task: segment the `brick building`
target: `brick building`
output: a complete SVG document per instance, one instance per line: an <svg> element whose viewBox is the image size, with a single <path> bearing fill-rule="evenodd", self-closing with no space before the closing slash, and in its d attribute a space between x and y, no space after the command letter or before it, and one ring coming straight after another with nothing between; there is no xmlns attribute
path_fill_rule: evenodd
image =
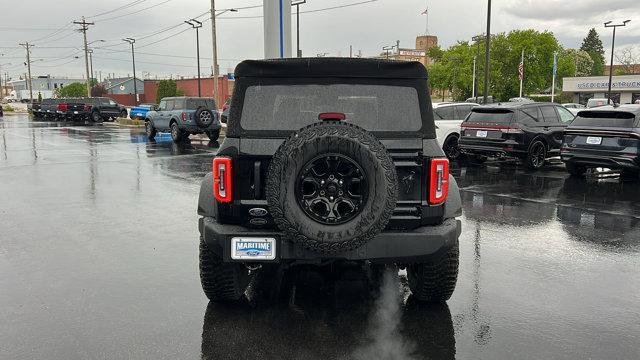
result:
<svg viewBox="0 0 640 360"><path fill-rule="evenodd" d="M438 45L438 40L437 36L429 35L420 35L416 37L415 48L406 48L400 47L398 43L394 51L387 53L382 53L377 57L403 61L420 61L425 67L433 63L433 60L428 57L427 54L427 50Z"/></svg>
<svg viewBox="0 0 640 360"><path fill-rule="evenodd" d="M233 90L234 80L231 79L226 75L219 77L218 84L218 91L220 95L220 98L217 105L221 108L223 103L231 96ZM181 79L175 79L177 86L177 88L183 91L185 96L198 96L198 78L183 78ZM147 102L155 102L156 98L159 80L144 80L144 93ZM213 77L203 77L201 80L201 95L204 97L213 97Z"/></svg>

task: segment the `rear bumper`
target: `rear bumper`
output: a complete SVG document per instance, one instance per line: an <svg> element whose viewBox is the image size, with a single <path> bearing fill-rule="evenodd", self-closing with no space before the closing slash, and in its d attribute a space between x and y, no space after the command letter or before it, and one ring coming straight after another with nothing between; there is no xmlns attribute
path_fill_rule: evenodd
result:
<svg viewBox="0 0 640 360"><path fill-rule="evenodd" d="M214 218L208 217L199 219L199 230L208 248L222 257L225 262L236 261L231 259L231 237L270 237L276 239L276 258L273 262L296 260L312 262L316 261L341 259L348 260L368 260L378 263L401 263L406 264L423 262L437 256L456 244L461 233L461 222L453 218L445 220L442 224L433 226L424 226L413 230L403 231L396 230L383 232L364 245L356 249L342 252L330 253L321 253L310 250L296 244L283 240L281 232L250 229L240 226L219 224Z"/></svg>
<svg viewBox="0 0 640 360"><path fill-rule="evenodd" d="M614 152L604 152L600 151L598 155L579 151L568 151L564 148L561 153L561 160L566 163L570 163L587 167L604 167L612 169L627 169L640 171L640 155L627 155Z"/></svg>
<svg viewBox="0 0 640 360"><path fill-rule="evenodd" d="M461 139L459 142L460 149L463 154L480 155L502 158L505 157L518 157L526 154L526 149L521 145L512 141L508 141L497 143L471 143L465 142Z"/></svg>

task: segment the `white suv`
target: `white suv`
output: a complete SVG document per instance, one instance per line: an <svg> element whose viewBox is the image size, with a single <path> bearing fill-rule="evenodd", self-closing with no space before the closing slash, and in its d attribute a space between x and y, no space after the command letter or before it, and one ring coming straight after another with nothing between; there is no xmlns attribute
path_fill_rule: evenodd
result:
<svg viewBox="0 0 640 360"><path fill-rule="evenodd" d="M458 140L460 136L460 127L463 121L475 106L479 106L479 104L466 102L462 103L433 103L433 114L436 127L436 137L443 150L450 161L457 160L461 154L458 147Z"/></svg>

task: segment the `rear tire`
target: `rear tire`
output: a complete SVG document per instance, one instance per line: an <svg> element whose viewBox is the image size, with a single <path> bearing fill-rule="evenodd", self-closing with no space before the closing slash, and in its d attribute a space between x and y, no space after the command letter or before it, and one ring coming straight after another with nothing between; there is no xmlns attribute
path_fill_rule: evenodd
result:
<svg viewBox="0 0 640 360"><path fill-rule="evenodd" d="M543 167L545 163L547 153L547 149L545 144L541 140L536 140L530 145L525 162L526 167L532 170L537 170Z"/></svg>
<svg viewBox="0 0 640 360"><path fill-rule="evenodd" d="M218 140L220 135L220 129L216 129L218 130L209 131L208 130L207 135L210 140L210 141L214 142Z"/></svg>
<svg viewBox="0 0 640 360"><path fill-rule="evenodd" d="M459 265L459 244L457 243L441 256L433 261L419 264L410 265L407 270L409 286L413 294L419 301L426 302L444 302L449 299L452 295L456 285Z"/></svg>
<svg viewBox="0 0 640 360"><path fill-rule="evenodd" d="M94 111L91 115L91 120L95 123L101 123L103 122L103 118L99 112L98 111Z"/></svg>
<svg viewBox="0 0 640 360"><path fill-rule="evenodd" d="M588 169L584 166L571 163L565 163L565 166L570 175L576 177L583 177L585 174L587 170Z"/></svg>
<svg viewBox="0 0 640 360"><path fill-rule="evenodd" d="M243 264L239 263L224 263L221 258L208 249L201 237L199 249L199 267L201 283L204 292L209 300L217 302L236 301L240 299L246 290L250 280L249 272Z"/></svg>
<svg viewBox="0 0 640 360"><path fill-rule="evenodd" d="M171 132L171 137L173 141L173 142L178 143L182 141L185 137L185 133L181 130L176 122L172 122L170 126Z"/></svg>
<svg viewBox="0 0 640 360"><path fill-rule="evenodd" d="M443 150L445 154L450 161L456 161L462 158L463 154L460 151L458 144L458 137L454 135L450 135L445 141L443 145Z"/></svg>
<svg viewBox="0 0 640 360"><path fill-rule="evenodd" d="M127 111L125 110L124 110L120 113L120 117L123 118L125 118L126 120L128 113L127 115ZM115 120L115 117L114 118Z"/></svg>

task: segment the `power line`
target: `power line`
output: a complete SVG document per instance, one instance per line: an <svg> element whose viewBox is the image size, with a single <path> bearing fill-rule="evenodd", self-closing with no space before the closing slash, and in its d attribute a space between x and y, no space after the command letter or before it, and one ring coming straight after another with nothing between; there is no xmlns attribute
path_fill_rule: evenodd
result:
<svg viewBox="0 0 640 360"><path fill-rule="evenodd" d="M87 17L92 19L101 16L109 14L114 12L131 7L132 7L148 0L135 0L131 2L116 8L100 13Z"/></svg>
<svg viewBox="0 0 640 360"><path fill-rule="evenodd" d="M350 7L380 1L378 0L367 0L358 2L335 6L317 9L302 11L299 13L313 13ZM221 17L218 19L250 19L263 18L265 15L257 15L255 16L229 16Z"/></svg>
<svg viewBox="0 0 640 360"><path fill-rule="evenodd" d="M99 22L109 21L136 14L164 4L174 0L165 0L161 2L132 12L111 17L97 20Z"/></svg>

